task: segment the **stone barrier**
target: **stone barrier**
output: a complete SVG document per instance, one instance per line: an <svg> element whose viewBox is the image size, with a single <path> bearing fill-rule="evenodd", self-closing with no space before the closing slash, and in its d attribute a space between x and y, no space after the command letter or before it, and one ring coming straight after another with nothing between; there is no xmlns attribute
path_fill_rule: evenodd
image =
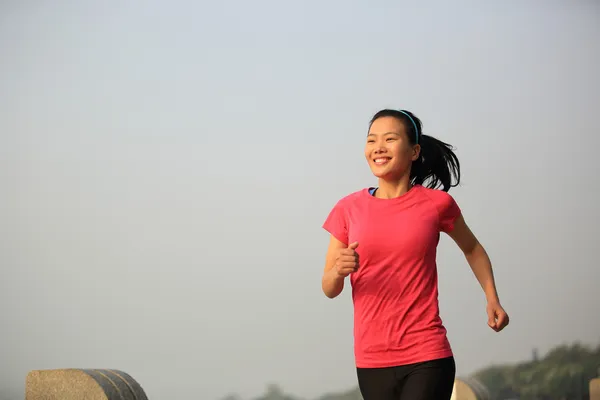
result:
<svg viewBox="0 0 600 400"><path fill-rule="evenodd" d="M450 400L489 400L490 396L488 390L479 382L473 379L461 379L457 378L455 381L452 395Z"/></svg>
<svg viewBox="0 0 600 400"><path fill-rule="evenodd" d="M590 400L600 400L600 378L596 378L591 380L589 384Z"/></svg>
<svg viewBox="0 0 600 400"><path fill-rule="evenodd" d="M29 372L26 378L25 400L79 400L83 399L90 400L149 400L141 386L129 375L121 371L112 369L56 369L54 370L37 370Z"/></svg>

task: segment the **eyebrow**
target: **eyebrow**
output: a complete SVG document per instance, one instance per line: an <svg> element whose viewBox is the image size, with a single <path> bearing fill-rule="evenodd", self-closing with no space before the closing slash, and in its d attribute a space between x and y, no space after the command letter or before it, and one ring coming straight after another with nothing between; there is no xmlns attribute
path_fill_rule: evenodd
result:
<svg viewBox="0 0 600 400"><path fill-rule="evenodd" d="M391 132L387 132L380 134L372 133L368 133L367 137L368 136L373 136L384 135L382 136L389 135L395 135L399 136L401 134L397 132L395 132L389 131Z"/></svg>

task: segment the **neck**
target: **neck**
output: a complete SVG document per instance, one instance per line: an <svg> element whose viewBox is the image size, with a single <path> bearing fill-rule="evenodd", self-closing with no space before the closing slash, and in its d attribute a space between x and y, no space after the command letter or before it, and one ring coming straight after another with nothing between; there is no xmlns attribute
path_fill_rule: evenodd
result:
<svg viewBox="0 0 600 400"><path fill-rule="evenodd" d="M399 179L393 180L387 180L383 178L379 178L379 187L375 193L375 197L380 198L386 199L390 199L395 198L401 196L406 193L410 190L412 186L410 183L409 176L407 175Z"/></svg>

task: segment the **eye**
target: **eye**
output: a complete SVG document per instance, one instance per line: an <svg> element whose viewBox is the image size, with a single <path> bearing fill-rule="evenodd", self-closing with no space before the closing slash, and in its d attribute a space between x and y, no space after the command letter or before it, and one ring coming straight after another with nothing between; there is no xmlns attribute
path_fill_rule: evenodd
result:
<svg viewBox="0 0 600 400"><path fill-rule="evenodd" d="M386 141L389 142L397 140L394 138L387 138Z"/></svg>
<svg viewBox="0 0 600 400"><path fill-rule="evenodd" d="M370 139L366 142L369 143L373 143L376 142L372 139Z"/></svg>

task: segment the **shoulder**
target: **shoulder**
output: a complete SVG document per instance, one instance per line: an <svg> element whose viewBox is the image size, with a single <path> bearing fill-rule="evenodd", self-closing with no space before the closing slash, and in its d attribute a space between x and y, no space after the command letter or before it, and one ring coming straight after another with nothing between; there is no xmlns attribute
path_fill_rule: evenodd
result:
<svg viewBox="0 0 600 400"><path fill-rule="evenodd" d="M358 204L366 200L366 197L369 196L367 188L350 193L346 195L335 202L332 209L331 209L330 213L335 214L340 214L347 215L351 210L355 209Z"/></svg>
<svg viewBox="0 0 600 400"><path fill-rule="evenodd" d="M343 207L349 207L359 202L364 198L365 194L365 192L369 190L365 188L365 189L358 190L347 195L343 197L337 201L336 206Z"/></svg>
<svg viewBox="0 0 600 400"><path fill-rule="evenodd" d="M329 213L323 225L323 228L344 244L348 244L349 215L352 214L351 208L352 210L355 204L362 198L364 198L365 194L368 189L364 189L359 191L354 192L339 199L333 208Z"/></svg>
<svg viewBox="0 0 600 400"><path fill-rule="evenodd" d="M437 211L439 215L443 218L447 216L455 216L461 213L460 208L455 200L452 195L442 190L423 187L421 187L420 190L423 196Z"/></svg>
<svg viewBox="0 0 600 400"><path fill-rule="evenodd" d="M422 186L420 186L420 191L425 198L437 206L449 205L455 201L453 197L449 193L442 190L437 189L433 189Z"/></svg>
<svg viewBox="0 0 600 400"><path fill-rule="evenodd" d="M437 212L439 220L439 229L444 232L451 232L454 228L454 224L456 220L462 213L460 208L452 196L447 192L441 190L422 187L421 190L423 194L431 203Z"/></svg>

